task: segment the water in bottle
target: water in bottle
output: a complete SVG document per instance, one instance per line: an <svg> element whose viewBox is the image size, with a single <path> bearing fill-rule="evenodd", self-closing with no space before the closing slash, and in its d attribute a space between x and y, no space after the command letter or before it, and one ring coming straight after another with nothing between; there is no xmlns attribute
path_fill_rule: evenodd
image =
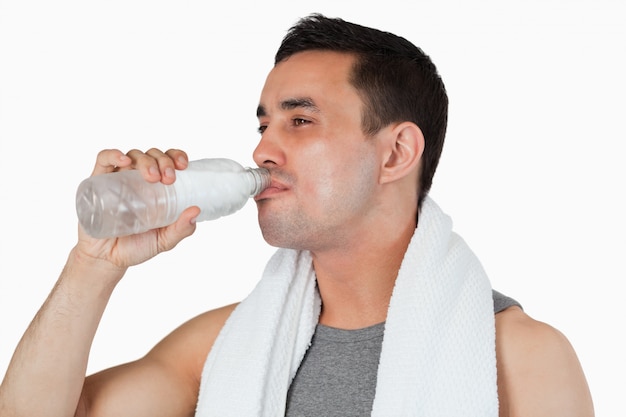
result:
<svg viewBox="0 0 626 417"><path fill-rule="evenodd" d="M243 207L251 196L256 195L269 186L270 180L269 170L261 168L245 168L235 161L223 158L192 160L187 169L176 171L176 181L169 186L160 182L150 183L144 180L139 171L130 170L93 176L84 180L78 187L76 198L76 208L80 224L89 235L96 238L107 238L139 233L174 223L181 213L190 206L198 206L202 210L196 221L212 220L235 212Z"/></svg>

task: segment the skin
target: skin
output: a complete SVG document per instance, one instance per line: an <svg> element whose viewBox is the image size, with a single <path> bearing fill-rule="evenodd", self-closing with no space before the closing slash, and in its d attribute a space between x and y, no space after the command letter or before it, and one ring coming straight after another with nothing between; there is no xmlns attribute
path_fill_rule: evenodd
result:
<svg viewBox="0 0 626 417"><path fill-rule="evenodd" d="M272 186L257 197L260 227L267 241L273 245L311 250L323 304L320 322L335 328L356 329L384 321L395 277L415 226L417 193L416 187L424 139L417 125L406 122L389 125L373 137L366 137L360 129L362 103L347 79L354 58L349 55L317 51L296 54L272 69L261 95L259 113L261 139L253 154L256 163L271 170ZM90 346L108 299L127 269L169 249L194 232L198 207L188 208L174 225L139 235L117 239L93 240L81 231L58 282L18 345L0 390L0 414L4 416L193 416L204 361L217 335L235 305L226 306L195 317L172 332L141 359L84 378ZM496 348L501 416L593 416L593 408L587 384L574 350L561 332L534 320L516 306L496 315ZM187 155L178 149L162 152L153 148L147 152L108 150L99 153L93 175L124 169L139 169L147 181L174 182L174 170L187 167Z"/></svg>

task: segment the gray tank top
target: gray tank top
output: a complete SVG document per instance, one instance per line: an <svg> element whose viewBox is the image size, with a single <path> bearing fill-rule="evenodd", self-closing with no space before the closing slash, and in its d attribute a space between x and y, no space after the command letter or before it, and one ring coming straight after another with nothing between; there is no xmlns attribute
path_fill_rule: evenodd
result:
<svg viewBox="0 0 626 417"><path fill-rule="evenodd" d="M309 348L290 387L287 398L286 417L338 416L345 417L361 417L371 415L376 385L377 370L382 345L385 322L365 328L354 330L343 330L321 325L317 326ZM511 306L520 306L518 302L493 290L494 310L496 314Z"/></svg>

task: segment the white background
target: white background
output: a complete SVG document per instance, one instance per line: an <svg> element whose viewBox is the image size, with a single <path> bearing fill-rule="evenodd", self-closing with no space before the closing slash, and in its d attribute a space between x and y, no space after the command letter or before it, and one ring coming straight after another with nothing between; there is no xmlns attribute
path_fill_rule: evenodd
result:
<svg viewBox="0 0 626 417"><path fill-rule="evenodd" d="M417 1L352 2L234 1L214 3L206 1L43 1L0 1L0 220L0 377L4 374L15 345L55 281L75 240L74 192L80 180L89 175L97 152L102 148L138 149L178 147L187 150L191 158L227 157L252 166L251 153L257 141L255 112L260 90L283 34L298 18L316 11L400 34L423 48L438 66L450 95L450 119L447 142L431 194L455 221L455 227L480 257L495 288L520 300L529 314L562 330L574 345L587 375L599 415L618 415L623 402L625 365L623 294L625 238L624 168L626 43L623 2L606 0L568 1ZM229 218L199 224L196 234L174 250L130 271L114 293L93 345L90 372L139 357L174 327L198 313L241 299L252 289L272 251L259 235L254 204Z"/></svg>

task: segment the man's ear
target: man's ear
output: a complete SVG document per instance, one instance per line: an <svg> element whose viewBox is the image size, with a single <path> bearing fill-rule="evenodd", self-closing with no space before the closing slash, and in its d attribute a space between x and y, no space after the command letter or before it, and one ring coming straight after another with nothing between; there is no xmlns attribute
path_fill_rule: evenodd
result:
<svg viewBox="0 0 626 417"><path fill-rule="evenodd" d="M392 127L385 139L385 159L382 167L380 181L381 184L391 182L397 180L414 172L419 167L425 144L424 136L421 130L415 123L409 122L404 122Z"/></svg>

